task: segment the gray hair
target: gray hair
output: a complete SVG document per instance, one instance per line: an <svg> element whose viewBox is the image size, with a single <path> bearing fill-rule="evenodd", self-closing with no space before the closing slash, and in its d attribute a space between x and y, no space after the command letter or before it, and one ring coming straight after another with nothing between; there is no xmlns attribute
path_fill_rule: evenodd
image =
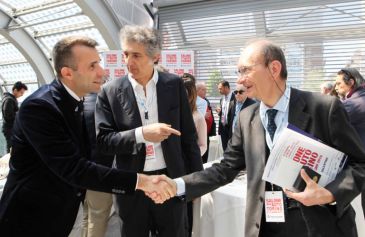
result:
<svg viewBox="0 0 365 237"><path fill-rule="evenodd" d="M333 87L333 83L331 82L326 82L322 83L320 87L323 88L331 90Z"/></svg>
<svg viewBox="0 0 365 237"><path fill-rule="evenodd" d="M152 28L144 26L132 25L126 25L125 27L121 29L120 34L120 39L122 43L125 41L129 42L133 42L144 45L146 52L147 55L152 58L153 57L161 52L162 45L161 40L162 42L161 37L158 31Z"/></svg>

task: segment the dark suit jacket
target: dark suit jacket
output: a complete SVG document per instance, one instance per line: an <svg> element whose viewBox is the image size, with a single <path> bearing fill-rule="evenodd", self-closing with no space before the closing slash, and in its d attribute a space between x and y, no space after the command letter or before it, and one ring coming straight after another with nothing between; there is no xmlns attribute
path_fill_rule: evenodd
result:
<svg viewBox="0 0 365 237"><path fill-rule="evenodd" d="M291 96L289 104L289 123L294 125L318 138L325 143L349 155L348 166L326 187L335 197L337 204L333 210L325 206L314 206L310 207L300 206L301 212L312 236L356 236L354 213L350 203L360 192L360 185L355 185L355 182L363 183L365 172L365 151L358 136L348 120L346 113L340 101L333 97L323 96L318 94L291 89ZM259 103L247 108L245 112L240 114L237 128L228 146L221 163L217 164L206 170L183 177L186 184L186 198L190 199L200 196L232 181L240 170L247 169L247 186L245 232L245 237L257 237L263 210L263 201L265 186L262 176L265 165L267 154L265 154L266 147L265 136L265 131L259 115Z"/></svg>
<svg viewBox="0 0 365 237"><path fill-rule="evenodd" d="M227 123L224 125L222 122L222 111L219 113L218 114L219 118L218 133L221 137L222 144L223 148L223 150L225 150L229 139L230 138L229 136L231 128L230 120L231 122L232 118L233 120L231 112L233 104L232 101L234 102L235 100L235 95L232 93L230 100L229 106L227 112L228 110L227 119ZM222 102L223 102L223 98L221 98L220 101L220 105L221 109L223 109Z"/></svg>
<svg viewBox="0 0 365 237"><path fill-rule="evenodd" d="M10 162L10 170L0 203L0 232L2 237L15 236L48 236L64 237L68 235L72 228L78 211L80 202L83 198L85 188L98 191L120 193L133 192L136 184L136 174L124 172L114 169L109 169L91 162L87 160L89 153L86 138L82 137L76 124L75 109L77 101L70 96L60 82L56 80L49 85L45 85L28 97L22 104L14 125L13 147Z"/></svg>
<svg viewBox="0 0 365 237"><path fill-rule="evenodd" d="M345 108L349 115L350 121L353 126L358 133L363 143L363 144L365 148L365 86L360 88L351 95L351 97L343 101Z"/></svg>
<svg viewBox="0 0 365 237"><path fill-rule="evenodd" d="M236 111L236 104L237 102L238 101L234 100L230 102L233 105L230 105L229 120L229 140L232 136L232 134L233 128L232 128ZM240 110L241 111L247 107L257 102L253 99L247 98L246 99L242 106Z"/></svg>
<svg viewBox="0 0 365 237"><path fill-rule="evenodd" d="M145 147L144 143L136 144L135 131L136 128L142 126L141 119L137 103L132 86L126 75L123 78L111 81L105 84L99 94L96 107L97 142L102 151L108 154L116 154L116 159L117 167L135 172L139 172L143 171L145 160ZM186 92L181 79L173 74L158 72L159 76L158 82L156 86L157 92L158 118L160 122L169 124L175 129L181 131L181 137L172 135L161 143L162 148L167 168L168 175L173 178L202 169L202 164L199 147L198 148L196 131L191 112L189 108Z"/></svg>
<svg viewBox="0 0 365 237"><path fill-rule="evenodd" d="M365 86L362 86L356 91L351 95L351 97L343 101L345 108L348 113L350 120L351 124L352 124L359 135L362 141L364 148L365 146ZM364 184L362 194L362 205L364 213L364 217L365 215L365 182Z"/></svg>
<svg viewBox="0 0 365 237"><path fill-rule="evenodd" d="M222 115L222 110L219 114L218 112L219 120L219 122L218 129L220 135L223 131L223 133L228 132L228 124L232 116L230 113L231 113L232 107L233 106L232 101L234 104L235 99L235 95L232 93L230 100L228 111L227 118L227 125L223 125L221 121ZM223 102L223 98L221 98L219 104L220 102L220 108L223 109L222 102Z"/></svg>
<svg viewBox="0 0 365 237"><path fill-rule="evenodd" d="M84 109L85 123L89 140L90 146L90 160L102 165L109 167L112 167L114 156L113 155L109 155L103 154L98 148L97 150L96 141L95 116L95 106L97 97L97 93L92 93L85 97L84 102Z"/></svg>

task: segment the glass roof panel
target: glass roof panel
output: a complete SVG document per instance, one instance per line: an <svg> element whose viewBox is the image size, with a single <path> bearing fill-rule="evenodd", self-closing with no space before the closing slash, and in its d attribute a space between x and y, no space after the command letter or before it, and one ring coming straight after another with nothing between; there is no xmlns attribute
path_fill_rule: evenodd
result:
<svg viewBox="0 0 365 237"><path fill-rule="evenodd" d="M33 69L30 65L29 63L23 63L19 64L5 65L0 65L0 74L8 84L9 84L13 83L17 81L21 81L25 83L33 82L37 81L36 75Z"/></svg>
<svg viewBox="0 0 365 237"><path fill-rule="evenodd" d="M46 45L48 49L52 49L56 42L62 38L67 36L76 35L82 35L90 37L97 41L99 43L98 50L103 51L109 50L108 49L108 47L105 41L98 30L95 28L90 28L92 29L76 30L78 31L64 32L59 34L42 37L39 39Z"/></svg>
<svg viewBox="0 0 365 237"><path fill-rule="evenodd" d="M52 8L34 12L22 16L21 18L28 24L32 24L46 22L50 20L68 17L69 16L73 16L81 13L81 10L76 3L71 3L69 4L68 4Z"/></svg>
<svg viewBox="0 0 365 237"><path fill-rule="evenodd" d="M0 65L4 64L8 64L17 61L25 61L25 59L23 55L17 50L15 46L9 43L5 43L7 44L0 44Z"/></svg>

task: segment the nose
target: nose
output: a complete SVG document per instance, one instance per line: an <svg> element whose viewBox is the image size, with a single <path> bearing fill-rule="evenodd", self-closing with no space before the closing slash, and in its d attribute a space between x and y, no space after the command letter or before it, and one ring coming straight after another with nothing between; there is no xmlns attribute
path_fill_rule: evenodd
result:
<svg viewBox="0 0 365 237"><path fill-rule="evenodd" d="M105 77L106 75L106 73L104 69L100 64L98 67L97 75L100 77Z"/></svg>
<svg viewBox="0 0 365 237"><path fill-rule="evenodd" d="M245 75L241 76L238 76L237 83L238 84L243 84L244 85L247 80L247 76Z"/></svg>

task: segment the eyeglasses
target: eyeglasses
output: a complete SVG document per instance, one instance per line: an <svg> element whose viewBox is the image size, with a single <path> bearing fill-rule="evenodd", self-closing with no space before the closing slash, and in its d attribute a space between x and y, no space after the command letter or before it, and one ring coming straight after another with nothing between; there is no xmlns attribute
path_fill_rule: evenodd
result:
<svg viewBox="0 0 365 237"><path fill-rule="evenodd" d="M236 90L233 92L235 95L240 94L241 95L242 94L246 91L244 90Z"/></svg>
<svg viewBox="0 0 365 237"><path fill-rule="evenodd" d="M260 63L256 63L258 64L254 64L249 66L244 66L238 69L237 73L236 71L238 77L243 77L250 73L253 69L256 66L262 64Z"/></svg>

